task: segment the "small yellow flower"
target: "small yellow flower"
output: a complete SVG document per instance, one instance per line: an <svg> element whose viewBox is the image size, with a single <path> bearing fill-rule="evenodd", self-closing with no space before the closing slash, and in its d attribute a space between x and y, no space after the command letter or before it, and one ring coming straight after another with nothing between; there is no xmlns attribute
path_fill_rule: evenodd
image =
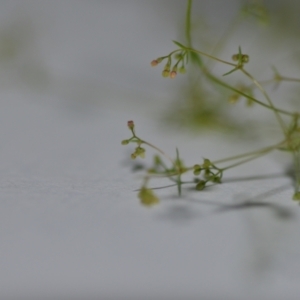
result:
<svg viewBox="0 0 300 300"><path fill-rule="evenodd" d="M152 190L145 187L142 187L139 193L138 192L138 196L140 200L141 204L142 204L149 207L159 203L159 199L154 193Z"/></svg>
<svg viewBox="0 0 300 300"><path fill-rule="evenodd" d="M166 69L164 69L162 73L162 76L165 77L169 77L170 74L170 70Z"/></svg>

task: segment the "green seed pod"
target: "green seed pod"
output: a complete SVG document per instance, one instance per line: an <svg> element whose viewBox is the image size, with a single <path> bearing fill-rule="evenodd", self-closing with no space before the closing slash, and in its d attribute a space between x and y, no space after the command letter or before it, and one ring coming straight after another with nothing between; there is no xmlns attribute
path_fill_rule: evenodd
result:
<svg viewBox="0 0 300 300"><path fill-rule="evenodd" d="M193 172L195 176L199 175L201 171L202 170L200 165L196 164L195 166L194 164L194 171Z"/></svg>
<svg viewBox="0 0 300 300"><path fill-rule="evenodd" d="M124 140L120 143L123 145L126 145L130 142L128 140Z"/></svg>
<svg viewBox="0 0 300 300"><path fill-rule="evenodd" d="M199 191L204 189L206 184L206 181L202 180L201 180L197 183L196 187L196 191L197 189Z"/></svg>
<svg viewBox="0 0 300 300"><path fill-rule="evenodd" d="M238 61L239 57L239 54L235 54L233 55L232 56L232 60L234 61Z"/></svg>
<svg viewBox="0 0 300 300"><path fill-rule="evenodd" d="M193 173L196 177L197 176L200 175L201 169L196 169L198 170L194 170Z"/></svg>
<svg viewBox="0 0 300 300"><path fill-rule="evenodd" d="M242 55L242 62L244 63L248 63L249 61L249 56L247 55Z"/></svg>

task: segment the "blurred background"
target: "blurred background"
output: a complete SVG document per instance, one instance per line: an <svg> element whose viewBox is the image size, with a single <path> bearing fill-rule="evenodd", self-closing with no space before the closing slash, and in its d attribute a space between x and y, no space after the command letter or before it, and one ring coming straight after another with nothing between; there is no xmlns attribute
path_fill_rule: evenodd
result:
<svg viewBox="0 0 300 300"><path fill-rule="evenodd" d="M172 105L183 106L180 111L189 114L188 105L192 86L204 84L197 74L178 76L175 81L161 79L162 65L153 70L149 67L150 61L175 49L172 39L186 43L185 30L185 21L186 1L173 2L169 1L87 1L29 1L1 1L1 26L0 30L1 88L7 92L18 89L25 93L36 93L39 103L43 103L46 98L59 98L58 103L49 103L80 112L86 112L96 106L108 107L121 110L125 109L153 107L156 113L171 110L170 106L158 106L170 101ZM216 45L220 44L217 56L229 60L241 44L244 52L250 54L249 72L254 70L259 79L270 76L272 64L283 72L287 72L291 75L298 72L299 66L298 52L299 48L299 21L297 17L297 1L216 1L194 1L192 15L192 41L195 47L210 53ZM195 97L220 98L220 95L211 95L211 91L203 87ZM246 5L256 7L237 22L237 18ZM236 77L228 78L229 82L236 82ZM182 117L186 124L188 118Z"/></svg>
<svg viewBox="0 0 300 300"><path fill-rule="evenodd" d="M187 73L172 80L161 76L163 66L150 67L151 60L168 54L176 48L171 40L187 43L185 31L186 1L90 0L0 0L0 299L7 299L128 299L173 299L177 298L239 299L296 299L299 294L299 212L291 200L292 184L288 171L290 160L277 155L230 173L232 181L220 188L196 197L189 189L182 200L176 198L176 191L161 191L166 204L151 211L139 206L135 193L139 183L131 172L131 165L126 158L131 152L120 146L120 141L128 137L126 122L133 118L144 135L172 154L176 145L183 148L181 153L193 163L200 157L218 158L265 146L271 141L277 141L280 133L272 115L255 105L250 107L243 98L234 106L229 101L234 95L209 83L191 62L187 67ZM241 48L251 57L246 69L259 80L268 80L274 76L273 65L282 75L299 78L300 22L300 1L193 0L191 42L198 49L227 60ZM299 87L293 83L281 84L278 88L272 83L266 87L275 103L281 108L299 110ZM226 67L204 60L217 76L229 71ZM226 77L228 83L241 86L248 82L238 74ZM260 182L242 179L241 170L247 175L266 175L267 179ZM237 198L252 201L255 205L241 205Z"/></svg>

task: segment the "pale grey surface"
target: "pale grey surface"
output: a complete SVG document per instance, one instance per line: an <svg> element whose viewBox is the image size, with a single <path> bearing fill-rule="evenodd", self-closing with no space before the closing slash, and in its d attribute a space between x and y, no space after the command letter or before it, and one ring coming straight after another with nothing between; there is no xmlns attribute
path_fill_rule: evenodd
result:
<svg viewBox="0 0 300 300"><path fill-rule="evenodd" d="M141 206L134 190L139 188L140 180L131 170L129 157L132 146L122 147L120 141L130 136L125 122L134 118L139 133L171 154L178 145L187 164L193 164L203 157L214 159L266 145L262 143L242 142L219 136L195 138L178 131L163 129L158 122L158 116L149 114L164 105L160 103L176 83L162 80L157 71L149 68L147 63L158 54L172 50L172 45L164 40L176 38L176 22L172 23L173 14L167 15L168 23L162 11L157 12L157 3L134 1L47 1L2 1L0 37L8 34L16 50L14 57L1 59L0 77L1 81L0 120L0 299L211 299L298 299L300 270L299 208L291 199L293 188L291 179L285 175L287 164L276 156L266 157L229 173L223 185L201 193L188 189L183 189L183 197L178 199L174 188L160 190L161 204L151 209ZM245 176L268 175L262 180L240 180ZM259 202L257 206L246 208L241 205L245 201ZM181 16L181 10L174 7L174 15ZM150 164L152 152L148 152L146 162ZM163 185L158 180L153 185Z"/></svg>

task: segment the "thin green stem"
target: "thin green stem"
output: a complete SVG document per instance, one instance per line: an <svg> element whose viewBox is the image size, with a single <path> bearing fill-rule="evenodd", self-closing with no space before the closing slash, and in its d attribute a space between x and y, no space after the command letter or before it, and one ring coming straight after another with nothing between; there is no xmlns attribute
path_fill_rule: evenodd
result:
<svg viewBox="0 0 300 300"><path fill-rule="evenodd" d="M259 153L251 157L238 162L223 168L220 170L224 171L229 169L240 165L248 162L258 158L274 150L275 149L269 149L269 150Z"/></svg>
<svg viewBox="0 0 300 300"><path fill-rule="evenodd" d="M295 166L295 192L299 192L300 180L300 159L299 152L298 150L294 150L293 153L294 162Z"/></svg>
<svg viewBox="0 0 300 300"><path fill-rule="evenodd" d="M176 159L178 166L178 172L179 170L177 177L177 183L178 191L178 195L181 196L181 175L180 160L178 148L176 148Z"/></svg>
<svg viewBox="0 0 300 300"><path fill-rule="evenodd" d="M280 79L284 81L296 82L300 82L300 79L298 78L294 78L282 76L280 76Z"/></svg>
<svg viewBox="0 0 300 300"><path fill-rule="evenodd" d="M154 149L160 153L170 161L173 166L175 166L176 165L173 159L162 150L161 149L146 141L142 140L140 140L141 142L142 143L149 146L150 147Z"/></svg>
<svg viewBox="0 0 300 300"><path fill-rule="evenodd" d="M225 64L235 67L237 67L237 64L232 63L218 58L214 56L198 50L188 47L187 47L184 49L190 52L202 55L214 60L222 63Z"/></svg>
<svg viewBox="0 0 300 300"><path fill-rule="evenodd" d="M269 105L274 112L278 122L286 138L287 136L287 130L285 125L280 115L276 109L273 103L268 95L266 91L252 75L242 68L240 69L248 78L252 79L251 80L257 87L262 93L266 99L269 104Z"/></svg>
<svg viewBox="0 0 300 300"><path fill-rule="evenodd" d="M213 75L205 68L201 66L200 66L203 72L207 77L209 79L213 82L224 87L233 91L256 103L273 111L279 113L291 116L295 115L294 114L288 111L281 109L277 108L273 105L267 104L262 102L255 98L248 95L229 85L223 81L219 79ZM203 55L212 59L231 66L236 67L236 64L231 63L227 61L222 60L210 55L205 53L201 51L196 50L192 48L185 48L185 50L199 54Z"/></svg>
<svg viewBox="0 0 300 300"><path fill-rule="evenodd" d="M273 106L273 107L255 98L250 96L235 88L231 86L214 76L208 72L206 73L205 73L208 78L214 82L228 89L233 91L250 100L266 108L277 112L282 114L290 116L294 116L294 113L281 109L277 108Z"/></svg>
<svg viewBox="0 0 300 300"><path fill-rule="evenodd" d="M243 19L239 13L232 21L229 25L229 26L225 32L218 41L213 48L211 52L211 55L215 56L223 47L226 41L227 41L234 31L236 29Z"/></svg>
<svg viewBox="0 0 300 300"><path fill-rule="evenodd" d="M229 161L240 159L245 157L258 155L258 154L267 152L271 151L275 149L277 149L281 146L286 143L286 140L283 141L277 144L263 148L259 150L246 153L238 155L237 155L230 157L218 160L211 162L214 164L218 164L223 163Z"/></svg>
<svg viewBox="0 0 300 300"><path fill-rule="evenodd" d="M279 123L285 135L286 131L284 123L279 114L280 113L291 116L295 115L294 114L288 111L282 109L276 108L273 104L271 100L266 92L257 80L256 80L246 71L242 68L238 68L247 76L251 79L255 86L257 86L266 98L269 104L269 105L258 100L238 90L219 79L210 73L207 69L200 65L201 68L204 73L209 79L218 84L226 88L236 92L245 97L260 105L265 107L271 110L275 113ZM218 58L201 51L191 48L185 48L185 50L194 53L202 55L219 62L235 67L237 67L237 65L227 61ZM177 51L179 51L180 50L176 50L170 53L172 53L172 54Z"/></svg>
<svg viewBox="0 0 300 300"><path fill-rule="evenodd" d="M185 22L185 33L188 46L191 47L191 18L192 4L192 0L188 0L187 3L186 17Z"/></svg>

